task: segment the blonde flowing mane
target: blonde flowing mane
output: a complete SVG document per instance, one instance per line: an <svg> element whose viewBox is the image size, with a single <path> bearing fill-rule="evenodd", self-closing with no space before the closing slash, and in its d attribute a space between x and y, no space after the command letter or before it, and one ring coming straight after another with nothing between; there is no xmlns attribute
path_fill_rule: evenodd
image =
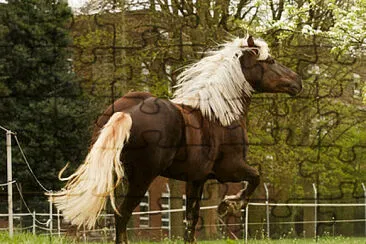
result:
<svg viewBox="0 0 366 244"><path fill-rule="evenodd" d="M237 119L244 113L245 104L243 104L243 95L249 97L251 96L253 89L244 76L241 68L240 59L244 50L255 49L259 50L258 60L264 60L268 58L269 54L269 49L267 44L261 40L254 40L255 47L248 47L247 38L236 38L231 41L224 44L219 50L210 52L208 56L193 64L186 69L178 76L178 80L172 101L173 103L191 106L192 108L199 109L203 115L211 120L216 118L223 126L227 126Z"/></svg>

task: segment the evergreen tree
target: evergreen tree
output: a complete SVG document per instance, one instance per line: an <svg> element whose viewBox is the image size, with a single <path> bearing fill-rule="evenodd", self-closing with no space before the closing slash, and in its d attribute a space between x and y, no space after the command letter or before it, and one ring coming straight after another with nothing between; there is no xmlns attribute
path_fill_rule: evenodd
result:
<svg viewBox="0 0 366 244"><path fill-rule="evenodd" d="M32 168L40 181L50 189L54 189L60 187L55 185L58 171L69 161L75 162L81 160L82 149L86 148L87 141L85 139L86 132L84 106L71 65L72 59L71 40L68 29L72 18L71 10L64 1L50 0L9 0L7 4L1 4L0 33L0 72L0 95L2 100L0 107L0 125L17 132ZM25 190L41 190L33 181L19 154L14 149L14 177L23 183ZM2 144L4 140L0 140Z"/></svg>

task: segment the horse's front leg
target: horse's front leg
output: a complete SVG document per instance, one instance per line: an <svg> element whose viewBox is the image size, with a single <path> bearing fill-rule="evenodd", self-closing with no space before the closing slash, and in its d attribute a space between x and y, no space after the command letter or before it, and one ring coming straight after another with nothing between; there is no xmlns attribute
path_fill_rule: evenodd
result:
<svg viewBox="0 0 366 244"><path fill-rule="evenodd" d="M196 182L187 182L186 185L186 195L187 199L186 206L186 226L184 238L185 243L194 243L196 242L195 235L195 228L199 218L200 202L203 190L204 182L199 181L199 182L194 181Z"/></svg>
<svg viewBox="0 0 366 244"><path fill-rule="evenodd" d="M223 217L228 214L236 214L249 203L249 199L259 184L260 182L260 178L258 170L248 165L244 164L240 169L241 170L236 171L235 177L232 181L245 181L245 184L242 190L240 190L237 194L233 195L226 196L221 202L218 207L218 211L219 215Z"/></svg>

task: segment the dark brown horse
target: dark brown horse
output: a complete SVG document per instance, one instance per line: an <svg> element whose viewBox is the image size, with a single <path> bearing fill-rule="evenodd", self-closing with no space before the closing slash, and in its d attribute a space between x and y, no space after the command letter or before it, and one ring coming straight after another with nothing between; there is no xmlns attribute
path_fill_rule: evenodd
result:
<svg viewBox="0 0 366 244"><path fill-rule="evenodd" d="M303 89L299 76L270 57L266 42L249 37L244 39L235 39L188 68L180 74L173 100L159 99L148 93L140 92L129 93L112 104L98 120L94 135L94 141L85 162L78 168L76 172L67 178L68 182L63 190L51 196L51 199L63 213L73 224L80 225L84 224L92 229L98 216L104 207L108 196L115 211L116 227L116 243L127 243L126 226L132 212L139 203L153 180L159 175L187 182L186 187L187 202L185 242L195 242L195 228L199 216L200 200L204 184L209 179L216 179L220 182L247 182L247 187L236 195L225 198L219 206L219 213L225 214L232 208L244 207L261 180L257 169L245 164L248 145L246 118L252 92L281 92L295 95Z"/></svg>

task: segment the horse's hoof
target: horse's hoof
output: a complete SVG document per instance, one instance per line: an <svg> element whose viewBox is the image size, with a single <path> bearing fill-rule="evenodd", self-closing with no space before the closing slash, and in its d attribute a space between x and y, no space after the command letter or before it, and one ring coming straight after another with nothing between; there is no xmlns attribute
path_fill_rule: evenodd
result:
<svg viewBox="0 0 366 244"><path fill-rule="evenodd" d="M187 244L196 244L197 242L195 237L193 238L191 238L187 240L186 238L184 241L184 243Z"/></svg>
<svg viewBox="0 0 366 244"><path fill-rule="evenodd" d="M217 209L218 213L220 217L224 217L229 214L234 214L232 215L238 214L241 210L243 206L246 206L246 203L243 201L236 199L224 199L219 205Z"/></svg>
<svg viewBox="0 0 366 244"><path fill-rule="evenodd" d="M230 206L228 202L229 201L223 200L225 201L220 201L222 202L218 205L217 210L218 213L220 217L224 217L228 214L230 207Z"/></svg>

